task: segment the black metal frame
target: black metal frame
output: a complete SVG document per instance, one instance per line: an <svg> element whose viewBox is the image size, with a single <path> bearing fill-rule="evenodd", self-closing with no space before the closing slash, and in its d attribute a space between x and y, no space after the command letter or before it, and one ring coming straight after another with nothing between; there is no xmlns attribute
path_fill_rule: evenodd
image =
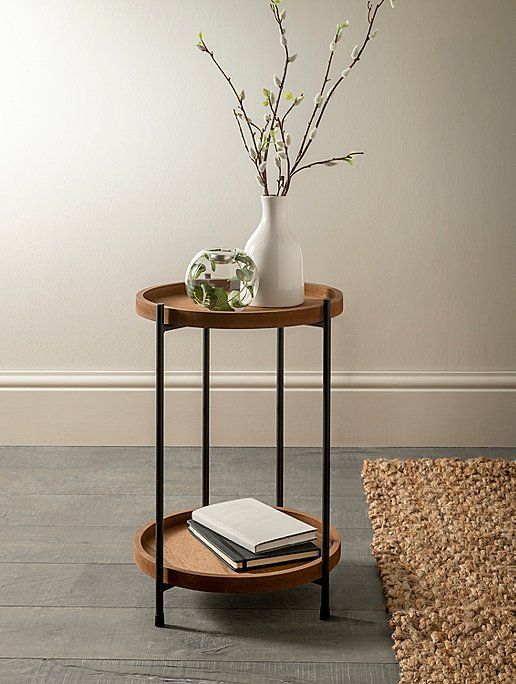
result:
<svg viewBox="0 0 516 684"><path fill-rule="evenodd" d="M158 303L156 313L156 523L155 542L156 552L155 605L155 626L164 628L164 592L171 587L164 583L163 550L164 530L164 335L169 330L173 330L176 326L164 324L165 306ZM330 512L331 434L331 300L324 299L323 304L323 319L314 325L323 329L323 422L322 477L322 512L321 577L317 582L321 587L320 620L330 620L329 592ZM277 328L276 401L276 506L283 506L284 502L284 328ZM202 505L209 505L210 399L210 328L203 328L202 408Z"/></svg>

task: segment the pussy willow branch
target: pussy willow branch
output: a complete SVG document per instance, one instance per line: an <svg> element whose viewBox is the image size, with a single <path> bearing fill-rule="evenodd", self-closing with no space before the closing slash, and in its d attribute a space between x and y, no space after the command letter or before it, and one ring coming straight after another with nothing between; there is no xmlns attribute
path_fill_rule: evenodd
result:
<svg viewBox="0 0 516 684"><path fill-rule="evenodd" d="M289 148L286 143L286 137L283 124L283 120L280 118L278 118L278 124L280 131L282 141L284 145L284 151L286 155L286 174L284 175L282 183L283 187L283 191L281 194L285 194L286 189L288 180L290 176L291 163L289 153ZM280 187L278 185L278 195L280 195Z"/></svg>
<svg viewBox="0 0 516 684"><path fill-rule="evenodd" d="M244 104L245 94L239 95L231 80L204 41L200 33L198 46L202 51L207 53L228 84L236 98L239 106L239 111L233 110L245 149L257 170L259 182L263 185L265 195L269 195L267 180L267 161L270 144L274 144L276 154L280 151L284 152L286 159L279 162L277 186L277 195L286 195L289 189L292 177L303 170L320 165L333 165L333 162L350 161L355 156L364 152L352 152L343 157L335 157L299 166L315 138L309 134L313 128L317 130L324 115L327 107L335 92L351 69L358 63L368 43L374 35L372 31L378 12L386 0L367 0L367 14L368 28L360 49L354 50L352 54L356 53L349 66L336 81L321 104L314 103L314 107L306 127L294 164L292 165L286 140L285 129L285 120L292 110L302 99L302 95L295 98L282 117L278 113L290 63L296 56L290 56L283 22L284 20L276 2L271 2L271 9L275 20L278 25L282 44L285 52L285 59L281 79L274 79L279 82L277 95L273 104L270 95L267 99L271 112L263 127L259 127L250 117ZM331 48L321 88L317 98L323 98L325 88L330 79L330 73L335 50ZM279 151L273 137L277 123L283 145ZM343 25L339 26L333 42L338 43ZM250 143L248 143L241 119L244 121L248 130ZM257 132L261 136L258 144L256 138ZM285 161L286 169L282 168Z"/></svg>
<svg viewBox="0 0 516 684"><path fill-rule="evenodd" d="M298 153L296 156L296 161L301 157L306 140L318 110L321 105L314 102L313 110L310 118L307 124ZM323 96L326 85L330 81L329 75L332 63L335 53L335 49L330 51L330 53L325 72L323 79L322 85L318 93L319 97ZM339 31L338 29L333 40L336 44L338 37Z"/></svg>
<svg viewBox="0 0 516 684"><path fill-rule="evenodd" d="M352 60L348 68L351 70L358 62L367 45L371 38L371 34L378 11L386 0L379 0L373 11L371 2L368 2L368 29L361 47L357 54ZM315 124L317 129L323 117L326 109L333 95L345 77L341 75L336 81L330 90L328 95L320 111ZM292 168L291 177L292 177L313 141L313 138L307 141L304 149L301 154L296 160Z"/></svg>
<svg viewBox="0 0 516 684"><path fill-rule="evenodd" d="M289 113L294 109L295 105L296 107L298 103L295 98L294 100L290 106L289 106L285 112L285 113L282 118L282 124L284 127L285 121Z"/></svg>
<svg viewBox="0 0 516 684"><path fill-rule="evenodd" d="M233 113L238 126L241 137L246 151L249 155L249 149L241 124L240 119L237 113L237 110L233 109Z"/></svg>
<svg viewBox="0 0 516 684"><path fill-rule="evenodd" d="M279 151L281 151L285 153L287 157L286 164L287 162L287 175L284 175L282 165L277 167L278 173L277 186L277 190L276 195L279 196L282 186L284 186L290 169L290 161L288 155L288 148L286 144L284 130L281 118L279 116L277 119L278 126L280 133L281 140L283 143L283 149L278 149L277 142L274 138L272 139L275 151L275 155L277 156ZM272 107L269 102L269 106L272 112ZM281 165L283 162L280 157Z"/></svg>
<svg viewBox="0 0 516 684"><path fill-rule="evenodd" d="M209 56L228 84L235 96L239 104L239 106L247 125L254 150L256 154L256 158L253 162L257 170L258 174L263 179L265 193L268 194L267 182L265 173L260 172L259 167L261 160L260 150L256 143L255 132L252 130L254 125L259 131L259 129L252 121L246 110L243 99L240 96L233 84L231 79L224 70L215 57L213 51L210 50L203 39L201 37L200 42L204 48L204 50Z"/></svg>
<svg viewBox="0 0 516 684"><path fill-rule="evenodd" d="M286 195L289 186L290 180L290 174L291 162L289 154L289 150L286 144L285 139L285 121L287 117L294 108L295 106L299 105L298 98L294 98L294 100L290 106L286 110L283 117L278 117L278 123L282 137L283 142L285 142L285 149L287 156L287 174L284 180L283 187L284 185L282 195ZM303 97L303 94L300 95Z"/></svg>
<svg viewBox="0 0 516 684"><path fill-rule="evenodd" d="M290 55L283 25L283 19L281 18L278 6L274 4L271 8L274 18L278 26L281 38L284 42L283 48L284 46L285 57L282 76L276 97L275 106L270 103L271 111L272 112L267 135L270 135L274 129L277 118L278 110L281 102L281 98L288 71L288 66L290 62ZM267 162L269 145L267 143L265 150L264 157L264 161ZM278 195L279 193L279 187L280 183L281 169L278 169Z"/></svg>
<svg viewBox="0 0 516 684"><path fill-rule="evenodd" d="M351 152L347 155L340 157L333 157L328 159L315 162L299 167L291 173L291 177L300 172L309 168L319 165L327 165L333 162L346 161L353 157L357 155L363 155L365 152Z"/></svg>

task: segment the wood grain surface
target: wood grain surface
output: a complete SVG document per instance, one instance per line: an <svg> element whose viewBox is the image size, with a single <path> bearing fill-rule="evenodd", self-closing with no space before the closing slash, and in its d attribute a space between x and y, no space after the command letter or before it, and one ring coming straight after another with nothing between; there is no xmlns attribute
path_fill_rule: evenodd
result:
<svg viewBox="0 0 516 684"><path fill-rule="evenodd" d="M241 329L274 328L321 323L323 316L323 301L328 298L331 302L331 317L339 316L344 308L342 291L330 286L305 282L305 302L299 306L283 308L264 308L250 306L240 312L216 312L205 309L195 303L187 296L184 283L173 283L143 289L136 294L136 312L145 319L156 320L156 305L162 302L165 306L165 324L178 328L185 327L192 327L222 329Z"/></svg>
<svg viewBox="0 0 516 684"><path fill-rule="evenodd" d="M321 575L322 562L320 558L311 560L266 567L243 572L236 572L220 559L189 532L186 523L191 517L192 509L168 515L164 521L164 582L170 585L201 591L242 593L263 592L271 592L294 587L318 579ZM155 577L155 525L153 521L137 531L134 538L133 551L135 563L146 574ZM334 568L340 557L340 536L334 527L330 525L330 571ZM312 515L288 508L280 508L285 512L302 521L317 527L319 537L317 542L320 547L321 521Z"/></svg>

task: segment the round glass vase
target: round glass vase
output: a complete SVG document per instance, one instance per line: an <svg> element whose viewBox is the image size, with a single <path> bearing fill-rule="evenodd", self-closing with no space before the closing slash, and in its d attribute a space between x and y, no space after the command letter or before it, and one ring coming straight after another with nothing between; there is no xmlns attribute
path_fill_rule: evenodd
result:
<svg viewBox="0 0 516 684"><path fill-rule="evenodd" d="M251 257L243 252L236 249L229 249L218 248L203 250L194 257L187 269L185 276L186 293L197 304L212 311L239 311L251 304L258 290L259 280L257 268Z"/></svg>

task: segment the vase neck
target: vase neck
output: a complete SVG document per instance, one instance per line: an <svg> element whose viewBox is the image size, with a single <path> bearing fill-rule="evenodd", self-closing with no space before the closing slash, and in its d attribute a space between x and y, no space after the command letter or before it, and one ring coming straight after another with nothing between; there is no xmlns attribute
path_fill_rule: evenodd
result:
<svg viewBox="0 0 516 684"><path fill-rule="evenodd" d="M278 223L286 223L287 217L287 197L269 196L261 196L262 204L262 220L273 224Z"/></svg>

